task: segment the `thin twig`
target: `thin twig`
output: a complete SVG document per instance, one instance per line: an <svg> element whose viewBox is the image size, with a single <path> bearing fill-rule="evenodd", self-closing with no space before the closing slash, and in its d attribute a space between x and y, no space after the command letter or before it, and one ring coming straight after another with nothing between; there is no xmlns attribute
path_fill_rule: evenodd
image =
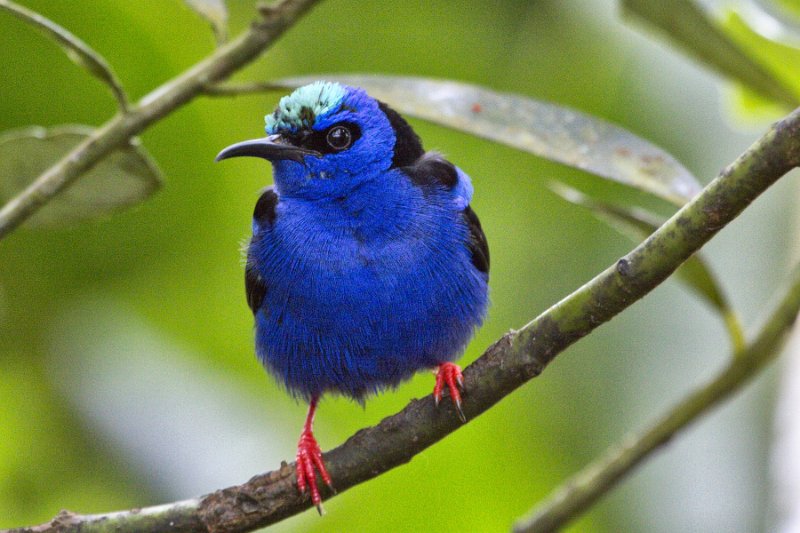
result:
<svg viewBox="0 0 800 533"><path fill-rule="evenodd" d="M8 0L0 0L0 10L5 10L19 19L35 27L64 47L72 60L108 86L116 99L120 109L123 113L128 111L129 105L127 95L122 85L105 59L96 51L76 36L61 26L50 20L40 14L18 5Z"/></svg>
<svg viewBox="0 0 800 533"><path fill-rule="evenodd" d="M651 454L669 441L677 433L718 405L755 376L780 353L786 334L794 322L800 309L800 268L797 268L783 299L772 314L755 340L743 350L732 356L728 365L714 378L682 400L675 406L655 421L648 429L637 435L630 435L608 450L603 456L563 483L532 511L530 518L519 522L514 526L513 533L550 533L558 530L588 509Z"/></svg>
<svg viewBox="0 0 800 533"><path fill-rule="evenodd" d="M744 351L747 345L743 326L737 313L732 307L727 307L722 311L722 315L725 327L731 340L733 357L738 357L738 355Z"/></svg>
<svg viewBox="0 0 800 533"><path fill-rule="evenodd" d="M473 420L520 386L540 374L555 356L642 297L672 274L681 264L779 178L800 163L800 113L798 109L771 129L696 197L629 254L519 330L507 333L464 371L466 394L462 408L469 420ZM82 516L64 512L52 522L39 526L8 531L15 533L86 531L206 531L246 532L274 523L310 507L312 502L297 493L292 465L284 465L280 470L256 476L244 484L223 489L204 497L156 507L103 515ZM449 404L436 409L431 395L419 400L414 400L398 414L385 419L377 426L361 430L337 448L325 454L325 461L339 493L409 461L417 454L463 426ZM335 496L323 487L327 498Z"/></svg>
<svg viewBox="0 0 800 533"><path fill-rule="evenodd" d="M222 84L210 85L204 88L203 92L208 96L219 97L227 97L249 95L273 91L285 90L287 86L268 82L250 82L252 83L230 84Z"/></svg>
<svg viewBox="0 0 800 533"><path fill-rule="evenodd" d="M62 190L113 150L127 143L144 129L200 94L206 86L225 79L261 54L309 9L320 0L284 0L281 4L267 11L262 9L262 19L252 24L248 31L177 77L151 92L127 113L115 116L46 171L24 190L0 209L0 239L6 236Z"/></svg>

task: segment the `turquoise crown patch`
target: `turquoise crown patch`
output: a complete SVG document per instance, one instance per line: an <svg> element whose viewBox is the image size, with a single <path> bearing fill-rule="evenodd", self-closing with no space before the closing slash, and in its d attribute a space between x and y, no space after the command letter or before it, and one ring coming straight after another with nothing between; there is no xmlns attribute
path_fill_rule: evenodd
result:
<svg viewBox="0 0 800 533"><path fill-rule="evenodd" d="M282 97L274 112L265 116L267 134L273 134L282 130L296 131L300 129L307 129L312 127L317 117L330 112L337 108L346 94L345 88L336 82L318 81L297 89L289 95Z"/></svg>

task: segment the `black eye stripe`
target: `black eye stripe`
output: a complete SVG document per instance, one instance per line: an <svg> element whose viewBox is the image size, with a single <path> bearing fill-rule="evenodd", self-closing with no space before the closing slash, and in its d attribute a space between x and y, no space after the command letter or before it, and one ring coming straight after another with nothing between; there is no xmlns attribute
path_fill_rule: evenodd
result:
<svg viewBox="0 0 800 533"><path fill-rule="evenodd" d="M360 128L356 124L349 122L341 122L331 126L325 130L321 131L311 130L302 130L296 133L287 136L288 140L295 145L314 150L322 154L328 154L337 153L353 146L361 136ZM350 133L350 142L345 149L335 149L330 146L327 139L330 132L339 127L345 127Z"/></svg>

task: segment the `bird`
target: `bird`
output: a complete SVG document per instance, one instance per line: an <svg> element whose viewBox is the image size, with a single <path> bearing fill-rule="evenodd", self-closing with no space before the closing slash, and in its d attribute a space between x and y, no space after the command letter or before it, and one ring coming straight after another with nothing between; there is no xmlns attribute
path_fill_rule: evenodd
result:
<svg viewBox="0 0 800 533"><path fill-rule="evenodd" d="M473 189L469 176L437 151L426 151L410 124L387 104L369 96L364 89L328 81L316 81L282 97L274 111L265 117L267 136L237 143L221 150L215 161L244 156L263 158L272 163L274 186L264 189L256 203L252 220L252 234L246 246L245 292L255 323L255 353L263 365L295 398L308 402L308 412L297 447L295 468L297 488L323 514L317 475L335 492L312 427L318 403L324 394L338 394L363 403L366 397L393 388L423 369L435 370L434 400L438 407L446 389L462 422L467 422L462 409L463 374L455 362L484 320L488 309L489 247L479 219L470 205Z"/></svg>

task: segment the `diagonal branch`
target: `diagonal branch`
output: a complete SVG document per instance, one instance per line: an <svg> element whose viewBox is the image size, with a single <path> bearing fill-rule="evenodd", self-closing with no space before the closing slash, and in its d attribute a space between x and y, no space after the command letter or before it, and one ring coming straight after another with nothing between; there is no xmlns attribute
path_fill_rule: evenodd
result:
<svg viewBox="0 0 800 533"><path fill-rule="evenodd" d="M286 86L278 83L266 82L245 82L247 83L229 84L217 84L207 86L204 90L205 95L212 97L228 97L243 96L255 94L260 94L264 92L280 90L285 90Z"/></svg>
<svg viewBox="0 0 800 533"><path fill-rule="evenodd" d="M556 355L632 304L662 282L688 258L784 174L800 164L800 113L800 108L776 124L712 182L693 200L626 256L519 330L508 332L464 371L467 394L462 409L471 421L515 389L538 375ZM51 522L37 527L8 530L14 533L65 531L250 531L276 522L310 507L311 502L297 493L292 466L284 465L280 470L256 476L244 484L223 489L200 498L150 508L100 515L84 516L63 512ZM385 419L376 426L359 431L342 445L326 454L325 462L337 488L341 492L404 463L461 426L451 407L435 409L432 396L412 402L399 413Z"/></svg>
<svg viewBox="0 0 800 533"><path fill-rule="evenodd" d="M319 0L285 0L275 8L261 8L261 18L240 36L191 68L148 94L126 113L115 116L40 176L29 186L0 209L0 239L6 236L51 199L113 150L123 145L146 128L202 93L206 86L225 79L261 54Z"/></svg>
<svg viewBox="0 0 800 533"><path fill-rule="evenodd" d="M769 318L755 340L731 358L730 362L718 375L686 397L639 435L630 435L606 452L603 456L563 483L545 501L538 505L529 519L521 521L514 526L514 533L546 533L557 531L589 508L653 452L665 444L678 432L718 405L754 377L779 354L787 333L794 322L800 310L800 268L796 268L785 296Z"/></svg>

